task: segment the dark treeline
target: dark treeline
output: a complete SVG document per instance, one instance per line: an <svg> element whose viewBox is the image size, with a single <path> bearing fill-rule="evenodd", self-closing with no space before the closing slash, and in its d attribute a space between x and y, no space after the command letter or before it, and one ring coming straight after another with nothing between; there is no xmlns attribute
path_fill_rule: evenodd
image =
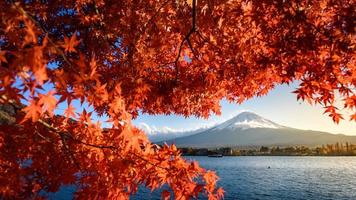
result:
<svg viewBox="0 0 356 200"><path fill-rule="evenodd" d="M262 156L266 155L273 156L356 156L356 145L347 142L345 143L339 143L323 145L316 147L297 146L285 147L274 146L272 147L263 146L259 147L246 149L238 148L179 148L183 155L190 156L204 156L214 154L221 154L225 156Z"/></svg>

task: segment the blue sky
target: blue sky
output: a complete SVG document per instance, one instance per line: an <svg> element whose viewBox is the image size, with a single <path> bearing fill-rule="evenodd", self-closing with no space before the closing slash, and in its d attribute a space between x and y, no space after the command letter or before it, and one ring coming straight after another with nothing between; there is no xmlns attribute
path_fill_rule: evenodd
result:
<svg viewBox="0 0 356 200"><path fill-rule="evenodd" d="M200 119L193 117L189 118L185 118L181 116L173 115L168 116L162 115L153 116L147 115L143 115L137 118L134 122L136 125L145 126L147 125L151 128L160 130L164 129L183 130L190 130L214 125L214 124L222 122L234 116L243 111L252 111L259 115L282 125L301 129L326 131L337 134L340 133L350 135L356 135L356 123L348 121L349 116L345 116L346 120L341 121L340 124L335 124L328 116L323 114L324 110L320 105L311 105L305 102L297 101L296 95L292 93L298 85L296 83L291 85L286 85L278 86L267 95L267 96L254 98L245 102L240 105L229 103L223 99L221 103L222 109L222 116L211 116L208 120ZM350 111L342 110L342 113L346 114Z"/></svg>

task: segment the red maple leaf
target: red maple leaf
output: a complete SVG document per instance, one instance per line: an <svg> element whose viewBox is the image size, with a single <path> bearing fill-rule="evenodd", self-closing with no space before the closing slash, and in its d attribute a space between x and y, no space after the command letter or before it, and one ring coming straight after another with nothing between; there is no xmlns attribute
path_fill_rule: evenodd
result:
<svg viewBox="0 0 356 200"><path fill-rule="evenodd" d="M43 105L43 108L47 110L50 116L53 116L53 112L56 107L57 103L57 99L52 95L56 92L52 90L47 94L45 95L41 94L38 103L41 105Z"/></svg>
<svg viewBox="0 0 356 200"><path fill-rule="evenodd" d="M77 40L76 32L71 36L70 40L68 37L64 37L64 44L61 46L63 47L65 51L70 53L72 52L76 52L75 46L76 47L80 42L80 40Z"/></svg>
<svg viewBox="0 0 356 200"><path fill-rule="evenodd" d="M65 111L64 114L67 119L69 119L71 117L76 117L75 110L76 110L73 106L69 105Z"/></svg>
<svg viewBox="0 0 356 200"><path fill-rule="evenodd" d="M32 100L28 106L23 109L23 110L26 114L24 118L21 122L22 123L27 120L30 119L33 121L31 122L36 122L40 117L42 113L42 108L39 104L39 103L33 100Z"/></svg>

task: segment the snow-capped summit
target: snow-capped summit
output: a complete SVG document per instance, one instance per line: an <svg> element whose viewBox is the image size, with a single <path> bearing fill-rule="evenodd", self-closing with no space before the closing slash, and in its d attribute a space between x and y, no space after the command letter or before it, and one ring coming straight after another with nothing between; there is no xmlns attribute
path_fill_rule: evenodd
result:
<svg viewBox="0 0 356 200"><path fill-rule="evenodd" d="M251 128L275 128L273 129L283 128L283 126L282 126L262 117L252 112L243 112L219 125L213 128L219 130L228 128L231 129L243 129L243 130Z"/></svg>

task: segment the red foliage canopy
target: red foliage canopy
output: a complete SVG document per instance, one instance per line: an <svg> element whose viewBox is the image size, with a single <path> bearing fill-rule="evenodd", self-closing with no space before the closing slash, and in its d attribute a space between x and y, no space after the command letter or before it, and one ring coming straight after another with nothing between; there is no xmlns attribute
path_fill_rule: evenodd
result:
<svg viewBox="0 0 356 200"><path fill-rule="evenodd" d="M150 143L144 133L132 126L131 121L138 113L195 115L199 117L208 117L212 112L220 113L219 101L223 98L239 103L252 97L264 95L276 85L299 80L300 86L295 92L298 98L323 105L336 123L342 118L335 103L340 103L353 113L350 119L356 121L356 64L356 27L356 0L213 0L141 1L137 0L117 1L106 0L54 1L5 1L0 2L0 73L1 117L0 142L0 194L4 197L38 197L40 191L50 192L58 190L61 184L74 184L78 186L76 197L87 198L128 198L141 183L153 189L167 183L172 190L163 192L161 197L166 198L173 194L175 198L188 199L203 191L212 199L219 198L223 193L222 189L215 189L217 177L213 172L202 169L195 163L186 162L174 146L158 147ZM74 99L89 103L99 115L107 115L113 127L104 131L100 124L92 122L90 112L80 112L71 106ZM54 116L53 111L63 102L68 104L64 117ZM42 89L44 83L53 84L52 90L47 92ZM20 106L21 101L26 103L25 107Z"/></svg>

